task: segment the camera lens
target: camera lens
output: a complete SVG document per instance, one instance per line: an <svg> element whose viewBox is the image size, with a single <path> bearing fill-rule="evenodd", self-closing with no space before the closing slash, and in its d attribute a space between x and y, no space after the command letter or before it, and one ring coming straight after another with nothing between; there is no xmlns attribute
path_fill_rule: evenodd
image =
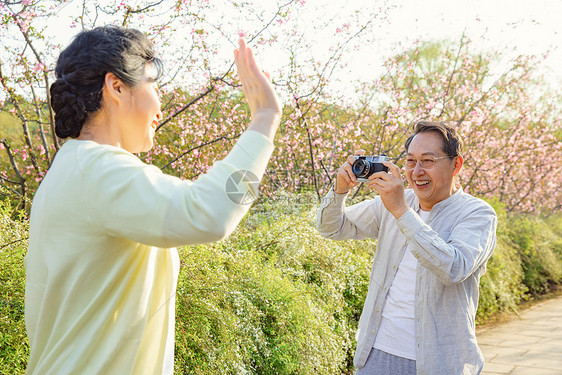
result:
<svg viewBox="0 0 562 375"><path fill-rule="evenodd" d="M352 168L352 170L355 175L359 178L361 178L365 177L369 175L370 166L370 162L367 161L363 159L358 159L353 163Z"/></svg>

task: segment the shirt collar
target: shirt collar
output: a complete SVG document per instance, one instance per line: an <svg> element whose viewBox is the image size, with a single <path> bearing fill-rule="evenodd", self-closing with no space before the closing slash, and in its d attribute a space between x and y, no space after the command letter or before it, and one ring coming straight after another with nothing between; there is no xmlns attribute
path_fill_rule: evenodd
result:
<svg viewBox="0 0 562 375"><path fill-rule="evenodd" d="M459 185L457 190L450 196L442 201L435 204L431 210L433 214L438 211L439 211L450 205L455 203L463 194L463 188ZM420 208L418 196L414 194L413 205L412 207L419 212Z"/></svg>

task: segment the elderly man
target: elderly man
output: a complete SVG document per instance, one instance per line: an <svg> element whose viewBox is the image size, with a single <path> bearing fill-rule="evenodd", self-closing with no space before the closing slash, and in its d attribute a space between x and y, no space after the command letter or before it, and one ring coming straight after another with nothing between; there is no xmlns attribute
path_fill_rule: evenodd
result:
<svg viewBox="0 0 562 375"><path fill-rule="evenodd" d="M351 166L356 158L350 155L338 171L335 186L326 196L318 212L318 230L325 237L336 240L373 238L378 240L371 273L369 289L359 323L354 364L358 369L356 375L379 374L391 375L408 374L446 375L477 374L482 370L484 360L475 338L475 318L478 302L480 277L484 274L487 262L495 247L497 217L492 207L485 202L464 192L455 179L463 165L462 144L454 127L442 122L418 122L405 144L406 157L405 175L411 189L405 190L399 168L390 162L384 162L390 172L377 172L370 176L367 185L378 193L377 197L346 208L345 198L350 189L359 184Z"/></svg>

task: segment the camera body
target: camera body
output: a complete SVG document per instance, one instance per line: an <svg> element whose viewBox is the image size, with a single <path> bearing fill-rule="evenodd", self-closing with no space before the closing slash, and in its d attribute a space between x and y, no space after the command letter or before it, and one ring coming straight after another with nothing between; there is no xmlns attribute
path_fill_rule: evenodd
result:
<svg viewBox="0 0 562 375"><path fill-rule="evenodd" d="M356 160L352 165L352 170L356 177L358 181L364 182L368 181L368 177L374 173L383 171L388 172L389 168L383 165L382 162L391 160L385 155L383 154L379 156L356 156Z"/></svg>

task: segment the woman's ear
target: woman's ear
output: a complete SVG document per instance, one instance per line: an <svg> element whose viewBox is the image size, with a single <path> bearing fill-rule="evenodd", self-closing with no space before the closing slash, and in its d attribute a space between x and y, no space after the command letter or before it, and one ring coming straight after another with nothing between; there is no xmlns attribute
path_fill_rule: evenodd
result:
<svg viewBox="0 0 562 375"><path fill-rule="evenodd" d="M105 75L103 91L104 91L104 96L107 96L106 100L111 102L115 102L117 104L122 102L123 98L124 89L125 89L123 82L114 74L110 72Z"/></svg>

